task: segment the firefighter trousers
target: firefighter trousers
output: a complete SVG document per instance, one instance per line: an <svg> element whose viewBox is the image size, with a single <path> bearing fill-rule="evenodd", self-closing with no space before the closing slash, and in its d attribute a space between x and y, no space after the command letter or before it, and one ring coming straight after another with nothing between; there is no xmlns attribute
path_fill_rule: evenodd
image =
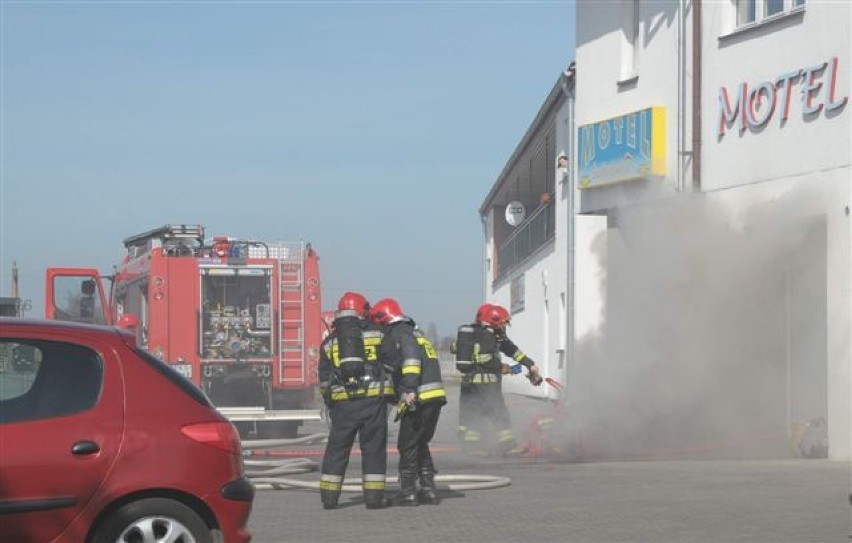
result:
<svg viewBox="0 0 852 543"><path fill-rule="evenodd" d="M413 486L419 474L434 475L434 464L429 447L429 443L433 437L436 429L440 414L442 403L438 402L428 402L418 405L416 410L407 412L401 419L397 443L399 458L400 486Z"/></svg>
<svg viewBox="0 0 852 543"><path fill-rule="evenodd" d="M342 487L351 449L357 436L360 443L364 497L367 506L380 504L384 498L387 458L387 428L388 406L387 401L383 398L370 397L334 402L329 409L331 427L321 469L320 486L322 503L327 506L336 506Z"/></svg>
<svg viewBox="0 0 852 543"><path fill-rule="evenodd" d="M459 429L458 434L464 448L472 450L484 447L489 440L491 432L495 436L499 449L504 452L508 451L516 447L517 443L511 428L511 419L502 393L501 384L497 383L462 383L460 390L459 413Z"/></svg>

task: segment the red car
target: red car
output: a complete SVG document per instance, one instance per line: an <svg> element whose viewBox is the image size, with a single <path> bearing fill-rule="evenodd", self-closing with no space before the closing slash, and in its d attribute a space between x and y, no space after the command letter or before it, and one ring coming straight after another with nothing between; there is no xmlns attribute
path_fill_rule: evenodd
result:
<svg viewBox="0 0 852 543"><path fill-rule="evenodd" d="M133 335L117 328L45 321L0 318L0 540L18 543L151 543L165 541L176 543L248 543L251 537L246 527L255 491L243 472L239 437L232 424L213 408L204 394L170 367L137 347Z"/></svg>

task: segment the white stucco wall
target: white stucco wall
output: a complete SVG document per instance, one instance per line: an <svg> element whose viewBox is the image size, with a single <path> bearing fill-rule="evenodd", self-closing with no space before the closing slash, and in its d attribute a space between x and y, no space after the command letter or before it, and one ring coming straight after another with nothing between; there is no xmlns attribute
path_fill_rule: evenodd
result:
<svg viewBox="0 0 852 543"><path fill-rule="evenodd" d="M830 455L836 459L852 459L852 353L850 349L852 317L852 228L849 213L852 179L852 106L846 98L852 91L852 5L848 2L808 2L802 11L745 31L733 32L734 2L706 2L702 4L701 185L702 199L727 216L726 231L714 239L741 242L736 233L770 225L780 225L788 232L802 221L824 224L824 245L815 250L817 261L806 273L812 287L824 288L825 313L813 316L825 326L825 336L815 352L820 363L826 365L825 401L829 423ZM674 203L690 200L691 92L691 14L680 14L677 2L641 3L637 80L619 84L623 48L622 19L625 2L583 2L577 4L577 127L653 106L667 107L667 175L662 179L645 179L580 191L579 212L606 212L616 217L626 209L636 218L653 201L669 198ZM825 63L825 67L815 70L810 85L794 78L789 109L784 102L783 84L762 92L776 95L776 106L766 122L740 130L738 126L728 127L720 138L720 88L725 87L732 101L744 82L750 90L765 81L772 83ZM658 229L663 237L699 226L675 211L667 227L665 215L649 215L648 230ZM770 413L783 418L771 423L779 429L792 414L776 407L777 391L773 391ZM619 231L617 222L614 237L626 236L628 246L649 248L637 242L643 232ZM804 94L819 111L803 115L802 88L812 88ZM784 349L776 340L761 339L744 344ZM712 277L712 269L695 262L696 277ZM617 300L605 302L606 311L619 311ZM783 248L783 261L796 252L793 245ZM770 112L766 103L758 105L756 116ZM708 331L713 329L713 319L726 317L706 315ZM792 317L805 320L816 306ZM607 334L606 315L597 333ZM659 247L662 267L666 253L664 243ZM776 311L784 305L776 300L769 310ZM581 389L598 383L578 383ZM668 346L665 353L679 353Z"/></svg>
<svg viewBox="0 0 852 543"><path fill-rule="evenodd" d="M754 205L770 205L792 192L798 202L790 215L825 217L827 236L826 286L828 303L826 349L828 369L827 403L831 458L844 459L851 458L850 439L852 424L852 353L850 349L850 250L852 239L848 209L852 179L852 106L849 102L852 67L852 4L845 2L807 2L804 10L746 31L733 32L733 6L727 3L705 3L702 115L704 119L702 189L712 191L727 189L724 196L744 209ZM744 83L748 92L768 81L752 123L743 118L743 100L737 96ZM738 99L740 108L733 126L723 126L722 111L733 112ZM808 96L814 113L806 113ZM767 99L774 85L774 103Z"/></svg>
<svg viewBox="0 0 852 543"><path fill-rule="evenodd" d="M485 283L485 300L510 308L511 279L524 274L524 310L512 315L512 323L508 331L509 337L540 366L543 376L556 378L560 382L564 380L568 359L568 324L571 301L568 286L568 252L570 235L569 210L573 202L573 186L569 173L567 178L563 179L563 173L556 170L554 207L555 219L555 233L553 241L544 245L525 262L497 282L492 282L492 275L486 272ZM571 157L572 142L571 105L569 100L565 100L557 111L554 120L556 127L556 153L565 152ZM539 397L552 396L556 391L548 386L533 387L528 380L520 376L504 379L504 391ZM491 212L486 227L486 251L489 256L493 250L493 221L504 219ZM551 123L535 129L544 133L552 128Z"/></svg>
<svg viewBox="0 0 852 543"><path fill-rule="evenodd" d="M702 190L714 190L846 167L850 165L850 122L852 107L849 103L830 111L826 110L850 95L850 77L852 73L852 40L850 30L852 6L849 2L808 2L804 11L744 32L731 34L732 3L712 2L704 4L702 116L704 120L702 155L703 161ZM774 110L766 122L758 127L740 130L743 107L740 103L740 119L720 136L720 112L723 108L722 88L726 89L731 108L735 107L740 84L745 83L749 91L765 81L776 85ZM803 113L804 87L803 76L796 77L790 86L789 107L785 106L787 83L775 84L784 74L795 73L825 63L830 63L813 77L812 100L812 107L820 106L820 111L810 115ZM767 100L757 108L759 117L772 107ZM786 121L782 120L785 110L789 112ZM836 70L832 59L837 59Z"/></svg>
<svg viewBox="0 0 852 543"><path fill-rule="evenodd" d="M677 2L639 2L639 34L635 82L620 82L623 33L622 28L622 2L583 2L577 4L577 68L578 72L576 122L578 127L654 106L663 106L666 110L666 176L662 178L632 180L597 188L580 191L580 211L590 212L672 195L677 189L679 181L679 135L684 129L678 127L688 120L678 116L678 101L683 99L684 89L679 81L678 65L681 61L678 48L682 31Z"/></svg>
<svg viewBox="0 0 852 543"><path fill-rule="evenodd" d="M813 365L825 363L827 377L825 403L829 428L830 456L836 459L852 458L850 443L852 388L850 333L852 306L850 302L850 265L852 254L850 239L850 218L845 208L850 198L850 172L848 168L807 174L715 193L714 197L726 201L729 209L736 210L732 220L746 228L752 224L752 215L759 217L774 213L783 219L786 226L794 226L801 221L813 219L825 222L826 238L823 254L826 261L809 264L816 270L823 271L827 302L824 314L811 315L814 321L825 320L824 359L820 356L813 359ZM794 412L793 417L801 419L803 414Z"/></svg>

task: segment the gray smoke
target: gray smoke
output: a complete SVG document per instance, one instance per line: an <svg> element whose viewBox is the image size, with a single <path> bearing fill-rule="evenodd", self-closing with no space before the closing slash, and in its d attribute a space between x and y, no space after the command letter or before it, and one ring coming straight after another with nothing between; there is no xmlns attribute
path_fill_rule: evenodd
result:
<svg viewBox="0 0 852 543"><path fill-rule="evenodd" d="M713 195L675 198L661 203L619 210L610 220L610 229L596 242L606 275L599 278L607 298L601 328L578 341L569 379L568 423L561 438L565 449L574 458L619 459L689 457L790 457L791 430L815 417L826 417L826 217L800 213L802 196L788 191L752 207Z"/></svg>

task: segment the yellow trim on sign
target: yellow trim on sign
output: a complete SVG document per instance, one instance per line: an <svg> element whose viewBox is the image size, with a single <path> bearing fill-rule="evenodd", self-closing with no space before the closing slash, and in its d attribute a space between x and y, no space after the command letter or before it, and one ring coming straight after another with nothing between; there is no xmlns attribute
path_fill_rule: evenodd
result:
<svg viewBox="0 0 852 543"><path fill-rule="evenodd" d="M666 176L666 166L666 112L664 107L653 107L651 112L652 120L651 174L657 176Z"/></svg>

